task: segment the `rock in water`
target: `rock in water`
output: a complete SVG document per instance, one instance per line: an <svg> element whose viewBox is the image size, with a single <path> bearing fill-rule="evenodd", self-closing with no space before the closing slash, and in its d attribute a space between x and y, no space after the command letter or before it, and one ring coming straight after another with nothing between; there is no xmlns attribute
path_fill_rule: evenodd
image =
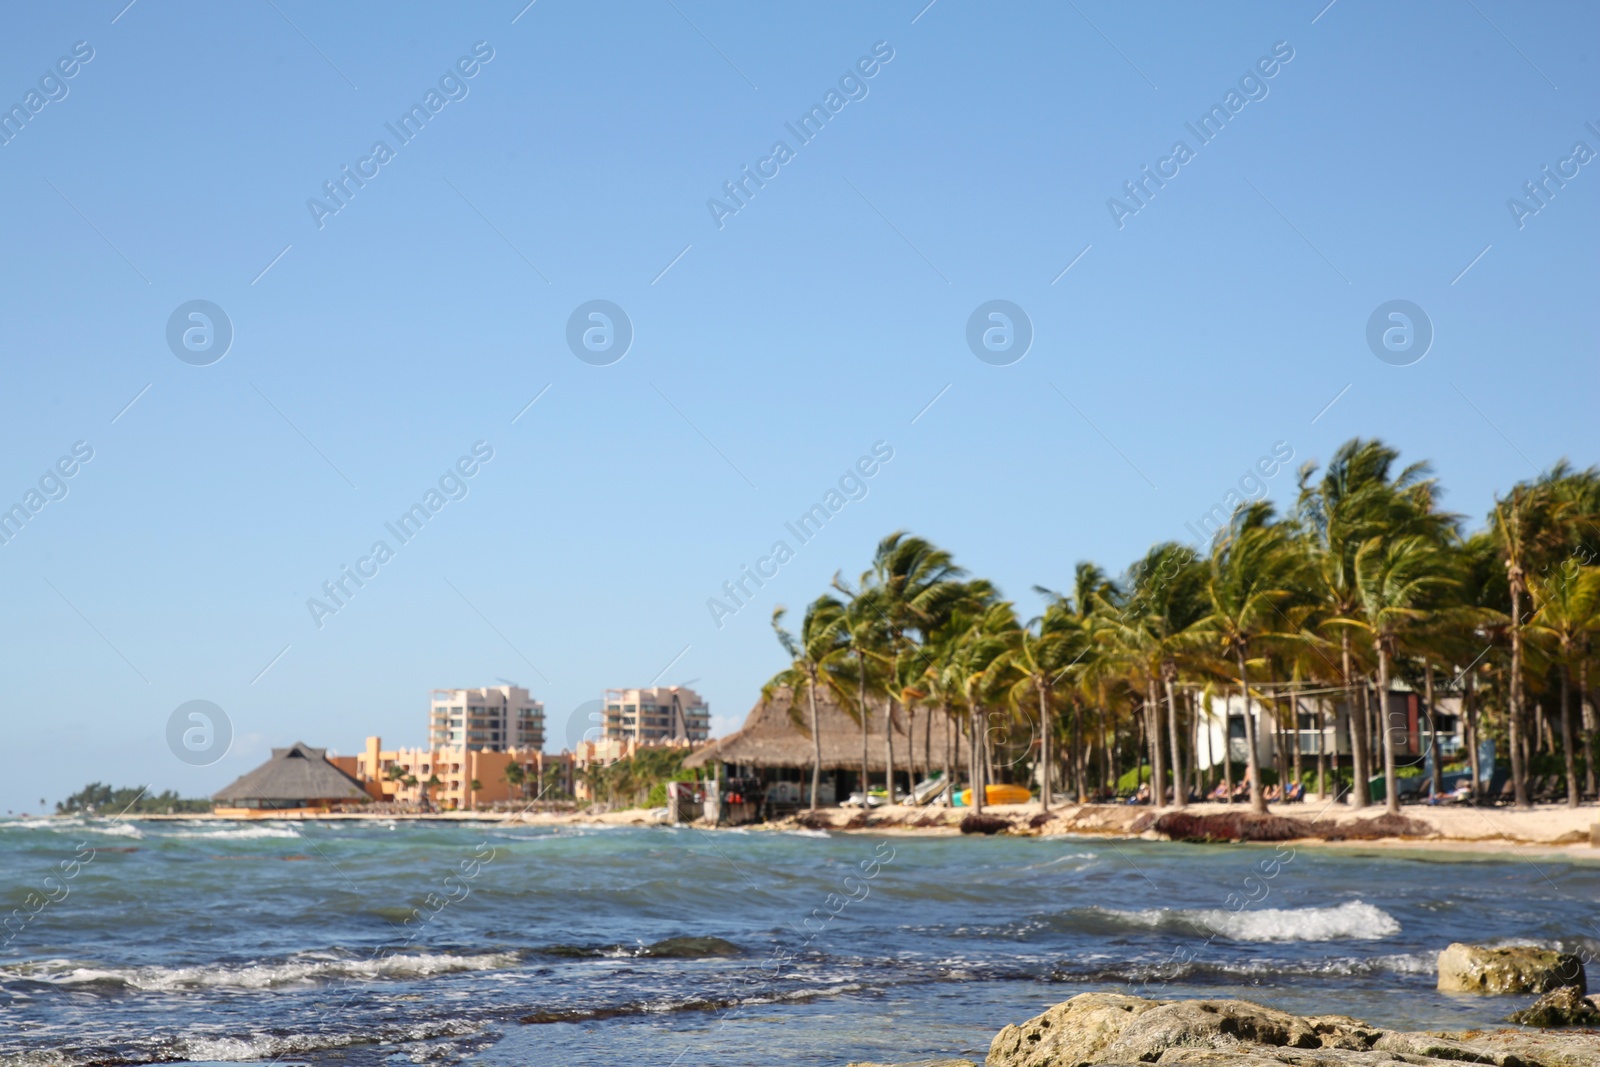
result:
<svg viewBox="0 0 1600 1067"><path fill-rule="evenodd" d="M1162 1002L1118 994L1092 993L1077 996L1018 1026L1008 1026L993 1039L987 1062L992 1067L1082 1067L1089 1064L1156 1062L1169 1050L1226 1049L1236 1053L1248 1045L1304 1049L1335 1048L1367 1051L1382 1032L1346 1017L1332 1016L1307 1019L1244 1001L1233 1000Z"/></svg>
<svg viewBox="0 0 1600 1067"><path fill-rule="evenodd" d="M1441 991L1493 994L1522 993L1547 993L1562 987L1575 987L1581 996L1587 992L1586 977L1582 961L1576 956L1541 948L1524 946L1496 948L1453 943L1439 954L1437 989Z"/></svg>
<svg viewBox="0 0 1600 1067"><path fill-rule="evenodd" d="M1591 998L1587 998L1577 986L1564 986L1543 996L1531 1007L1511 1014L1508 1021L1528 1026L1543 1027L1592 1027L1600 1025L1600 1011Z"/></svg>
<svg viewBox="0 0 1600 1067"><path fill-rule="evenodd" d="M1172 1067L1316 1067L1459 1067L1463 1062L1499 1067L1600 1067L1600 1037L1506 1030L1452 1035L1387 1031L1345 1016L1302 1017L1240 1000L1163 1002L1116 994L1090 993L1077 996L1020 1025L1007 1026L993 1039L986 1063L990 1067L1106 1067L1155 1063Z"/></svg>

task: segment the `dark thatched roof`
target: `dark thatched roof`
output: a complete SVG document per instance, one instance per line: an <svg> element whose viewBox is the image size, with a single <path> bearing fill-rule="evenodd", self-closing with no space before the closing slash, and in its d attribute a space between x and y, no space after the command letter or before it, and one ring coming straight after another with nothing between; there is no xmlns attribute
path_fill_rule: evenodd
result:
<svg viewBox="0 0 1600 1067"><path fill-rule="evenodd" d="M324 748L313 748L298 742L286 748L274 748L268 761L214 794L213 799L220 801L288 801L369 799L369 795L355 779L327 761Z"/></svg>
<svg viewBox="0 0 1600 1067"><path fill-rule="evenodd" d="M703 767L719 762L765 768L810 768L816 752L809 732L800 730L791 719L792 694L782 687L754 707L741 729L700 749L684 761L686 767ZM925 770L924 750L930 720L933 725L930 753L934 769L943 767L947 751L947 720L941 713L918 707L909 721L905 709L897 708L895 715L894 750L896 767L903 771L912 759L918 771ZM840 705L818 693L817 706L822 744L822 767L826 770L860 770L862 763L862 728ZM874 771L882 772L886 764L882 705L875 708L868 720L868 767ZM809 699L802 694L799 710L801 722L809 723ZM966 747L956 736L954 754L958 762L966 760Z"/></svg>

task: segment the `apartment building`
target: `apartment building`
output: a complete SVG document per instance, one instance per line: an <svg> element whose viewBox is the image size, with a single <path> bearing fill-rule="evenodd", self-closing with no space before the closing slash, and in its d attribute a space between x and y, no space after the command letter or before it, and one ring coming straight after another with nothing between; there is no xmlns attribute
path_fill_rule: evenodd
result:
<svg viewBox="0 0 1600 1067"><path fill-rule="evenodd" d="M710 709L701 697L692 690L679 686L662 687L605 690L604 699L604 735L607 740L630 740L647 744L674 742L701 743L710 737Z"/></svg>
<svg viewBox="0 0 1600 1067"><path fill-rule="evenodd" d="M432 692L429 716L429 745L433 748L459 747L474 751L499 751L511 749L542 750L545 740L545 716L543 703L533 699L525 688L509 685L466 689L437 689Z"/></svg>
<svg viewBox="0 0 1600 1067"><path fill-rule="evenodd" d="M573 761L570 754L550 755L536 749L516 749L501 751L473 750L458 746L383 750L379 736L369 736L361 754L333 758L329 761L357 780L375 800L421 805L425 802L441 809L467 810L504 801L530 801L541 796L570 796L573 788ZM519 771L509 770L515 764Z"/></svg>

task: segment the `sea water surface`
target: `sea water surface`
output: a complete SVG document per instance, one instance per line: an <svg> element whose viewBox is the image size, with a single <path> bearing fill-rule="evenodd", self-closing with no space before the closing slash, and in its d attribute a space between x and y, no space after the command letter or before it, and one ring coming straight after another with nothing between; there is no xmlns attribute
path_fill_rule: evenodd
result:
<svg viewBox="0 0 1600 1067"><path fill-rule="evenodd" d="M1256 846L1204 846L1095 838L949 838L677 829L540 828L489 823L141 821L73 818L0 822L0 899L10 916L0 934L0 1064L104 1064L218 1060L347 1065L390 1063L753 1065L781 1067L963 1054L980 1061L994 1032L1084 990L1111 990L1155 997L1242 996L1299 1012L1343 1012L1381 1024L1425 1029L1497 1023L1522 1000L1449 996L1435 992L1435 953L1452 940L1529 939L1590 953L1599 948L1600 866L1561 860ZM683 937L723 939L685 945L691 956L652 954L646 946Z"/></svg>

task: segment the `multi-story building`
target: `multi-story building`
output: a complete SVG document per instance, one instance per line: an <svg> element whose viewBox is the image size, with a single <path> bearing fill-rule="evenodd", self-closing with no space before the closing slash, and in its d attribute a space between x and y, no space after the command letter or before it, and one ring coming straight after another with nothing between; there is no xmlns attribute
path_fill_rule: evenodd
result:
<svg viewBox="0 0 1600 1067"><path fill-rule="evenodd" d="M408 804L429 804L435 808L465 810L502 802L528 802L545 797L558 798L571 795L573 788L573 760L571 754L549 755L534 749L516 749L501 751L471 750L460 746L383 750L379 736L368 737L363 751L355 756L334 757L329 761L359 781L373 799Z"/></svg>
<svg viewBox="0 0 1600 1067"><path fill-rule="evenodd" d="M680 685L637 689L609 689L604 692L604 735L606 740L631 740L647 744L670 742L701 743L710 737L710 709L697 693Z"/></svg>
<svg viewBox="0 0 1600 1067"><path fill-rule="evenodd" d="M545 740L544 705L531 697L526 689L510 685L474 689L435 689L432 694L429 718L429 745L434 748L459 747L475 751L499 751L511 749L541 750Z"/></svg>

